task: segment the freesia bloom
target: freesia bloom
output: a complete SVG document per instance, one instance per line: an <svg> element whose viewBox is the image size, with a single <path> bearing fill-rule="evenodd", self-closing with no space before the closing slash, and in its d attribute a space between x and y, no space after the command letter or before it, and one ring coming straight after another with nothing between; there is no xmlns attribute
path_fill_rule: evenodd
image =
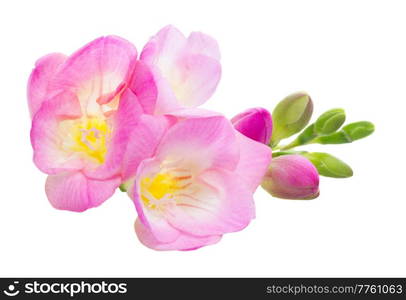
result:
<svg viewBox="0 0 406 300"><path fill-rule="evenodd" d="M300 155L283 155L273 159L262 181L262 187L272 195L279 198L292 199L311 199L316 198L319 194L319 176L317 170L309 160Z"/></svg>
<svg viewBox="0 0 406 300"><path fill-rule="evenodd" d="M135 224L136 233L143 244L157 250L187 250L194 249L218 242L223 234L240 230L247 226L255 213L252 194L260 183L272 157L270 148L245 137L234 129L229 121L222 116L205 112L200 115L199 111L179 112L174 116L158 120L152 117L149 121L148 129L139 134L137 140L131 140L126 156L134 157L133 161L140 162L130 182L128 192L135 204L139 216ZM134 146L139 143L151 149L149 158L143 158L142 147ZM160 140L153 136L161 136Z"/></svg>
<svg viewBox="0 0 406 300"><path fill-rule="evenodd" d="M138 103L135 92L139 91L139 98L144 100L149 97L145 92L149 74L143 77L144 69L137 69L136 50L132 44L118 37L109 36L97 39L68 57L61 54L51 54L39 60L29 79L28 92L29 107L32 117L31 141L34 151L34 161L38 168L49 175L46 184L46 192L50 202L55 208L76 211L82 211L100 204L111 196L121 181L121 168L122 160L130 133L137 122L143 109ZM137 87L133 91L126 88L130 84ZM135 72L139 78L134 78Z"/></svg>
<svg viewBox="0 0 406 300"><path fill-rule="evenodd" d="M218 46L215 40L208 36L202 33L196 32L191 33L187 39L178 29L169 25L160 30L146 45L141 54L140 61L151 69L154 81L157 86L154 113L160 114L175 111L181 108L197 107L203 103L212 95L216 88L221 76L220 54Z"/></svg>
<svg viewBox="0 0 406 300"><path fill-rule="evenodd" d="M270 113L266 109L262 108L251 108L237 115L230 120L234 126L234 128L246 136L254 140L264 144L269 144L271 138L272 132L272 119Z"/></svg>

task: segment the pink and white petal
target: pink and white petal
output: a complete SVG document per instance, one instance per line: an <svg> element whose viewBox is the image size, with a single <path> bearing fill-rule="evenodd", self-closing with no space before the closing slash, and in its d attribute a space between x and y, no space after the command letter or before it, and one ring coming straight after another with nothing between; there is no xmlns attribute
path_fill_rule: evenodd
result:
<svg viewBox="0 0 406 300"><path fill-rule="evenodd" d="M64 55L59 53L52 53L43 57L36 61L35 66L29 77L27 91L28 103L31 117L33 117L39 109L44 101L54 96L48 92L48 86L50 82L54 77L58 71L61 64L68 58Z"/></svg>
<svg viewBox="0 0 406 300"><path fill-rule="evenodd" d="M129 139L139 120L142 113L142 109L138 102L137 98L130 89L126 89L121 96L118 109L111 117L112 131L112 139L108 143L105 163L95 169L85 169L84 172L88 177L96 179L106 179L111 177L120 175L123 160Z"/></svg>
<svg viewBox="0 0 406 300"><path fill-rule="evenodd" d="M243 180L246 187L253 193L261 182L271 162L272 158L272 153L271 148L264 144L255 141L245 136L238 132L236 132L238 141L240 145L240 159L235 172Z"/></svg>
<svg viewBox="0 0 406 300"><path fill-rule="evenodd" d="M127 83L126 82L122 82L117 86L115 90L112 91L105 94L103 94L97 99L97 103L100 105L108 104L106 105L108 106L112 106L110 105L114 103L109 103L111 102L119 102L117 101L112 101L113 99L116 100L120 95L127 87Z"/></svg>
<svg viewBox="0 0 406 300"><path fill-rule="evenodd" d="M158 168L159 162L154 159L147 159L142 161L138 168L137 173L134 179L132 179L136 181L131 184L132 189L128 191L129 196L133 201L137 211L139 218L144 225L144 226L148 228L157 240L164 243L168 243L176 240L180 233L177 229L173 228L162 215L160 211L152 211L145 207L145 203L143 201L141 197L140 187L140 183L141 179L145 177L149 172L154 172Z"/></svg>
<svg viewBox="0 0 406 300"><path fill-rule="evenodd" d="M105 201L111 197L119 186L121 182L121 177L114 177L107 180L95 180L89 179L87 180L88 184L88 190L89 202L92 208L100 205Z"/></svg>
<svg viewBox="0 0 406 300"><path fill-rule="evenodd" d="M34 152L34 162L39 169L44 172L50 174L54 174L66 170L72 170L81 169L83 165L82 161L76 157L71 157L66 153L61 150L61 145L64 137L59 133L59 125L60 121L70 119L75 119L81 116L79 103L74 95L67 92L56 95L52 99L45 101L34 117L30 134L31 142Z"/></svg>
<svg viewBox="0 0 406 300"><path fill-rule="evenodd" d="M142 115L138 123L133 127L131 135L128 142L122 165L122 176L124 181L135 175L139 164L145 159L153 157L155 155L156 149L166 131L171 125L171 118L164 116L160 116Z"/></svg>
<svg viewBox="0 0 406 300"><path fill-rule="evenodd" d="M194 118L198 118L219 117L223 117L223 115L217 112L208 110L207 109L197 108L183 108L183 109L168 113L166 115L175 117L179 120Z"/></svg>
<svg viewBox="0 0 406 300"><path fill-rule="evenodd" d="M145 61L146 63L156 65L165 73L165 69L172 68L173 64L184 50L187 43L185 36L177 29L173 25L168 25L161 29L156 35L151 38L149 42L145 45L140 57L142 61Z"/></svg>
<svg viewBox="0 0 406 300"><path fill-rule="evenodd" d="M151 68L147 66L145 62L141 61L137 61L133 75L131 81L129 85L130 89L135 93L141 106L142 106L144 113L149 114L153 114L155 110L156 103L158 95L157 87Z"/></svg>
<svg viewBox="0 0 406 300"><path fill-rule="evenodd" d="M48 176L45 188L47 196L52 206L58 209L80 212L84 211L90 208L98 206L110 197L112 196L115 190L120 185L120 179L119 177L108 180L102 181L93 180L89 179L80 172L67 172Z"/></svg>
<svg viewBox="0 0 406 300"><path fill-rule="evenodd" d="M167 250L192 250L197 249L201 247L211 245L217 243L222 237L218 235L214 236L199 237L182 233L175 241L168 243L163 243L157 240L150 230L142 224L142 223L138 218L135 223L135 230L138 237L142 244L143 244L149 248L162 251Z"/></svg>
<svg viewBox="0 0 406 300"><path fill-rule="evenodd" d="M243 230L255 216L255 208L252 194L246 187L241 179L236 175L229 171L212 169L206 171L199 176L199 183L193 187L176 196L176 205L171 207L165 216L171 225L182 232L198 236L223 235L221 234Z"/></svg>
<svg viewBox="0 0 406 300"><path fill-rule="evenodd" d="M135 47L128 41L116 36L108 36L96 39L76 52L67 59L52 82L50 88L55 89L67 89L77 94L83 110L83 112L91 116L100 114L100 106L98 101L105 103L115 98L116 94L121 91L123 83L128 84L135 67L137 53ZM109 95L110 99L106 99L105 95Z"/></svg>
<svg viewBox="0 0 406 300"><path fill-rule="evenodd" d="M140 222L142 222L144 227L148 229L148 230L154 238L157 241L161 243L169 243L173 242L177 240L180 234L179 230L178 230L169 224L166 219L160 217L145 211L147 217L146 221L139 218Z"/></svg>
<svg viewBox="0 0 406 300"><path fill-rule="evenodd" d="M161 114L171 112L184 107L195 107L205 102L213 93L216 88L221 76L221 66L219 62L220 55L217 42L205 34L194 32L186 39L181 32L172 26L167 26L151 39L144 48L141 55L141 60L150 66L158 89L157 103L155 113Z"/></svg>
<svg viewBox="0 0 406 300"><path fill-rule="evenodd" d="M239 157L239 149L234 130L228 120L221 116L194 118L182 120L171 127L163 138L157 150L157 157L162 161L169 159L181 160L195 166L193 167L196 171L214 167L234 170L238 163Z"/></svg>
<svg viewBox="0 0 406 300"><path fill-rule="evenodd" d="M158 92L154 114L164 114L176 111L182 109L183 107L176 97L173 88L170 83L161 73L156 66L151 66L151 69L153 72L154 79L157 87Z"/></svg>
<svg viewBox="0 0 406 300"><path fill-rule="evenodd" d="M219 47L217 41L211 37L203 33L199 32L192 32L189 36L187 40L187 52L191 54L199 54L207 56L212 58L219 61L221 57Z"/></svg>
<svg viewBox="0 0 406 300"><path fill-rule="evenodd" d="M221 77L221 66L218 60L202 55L189 55L184 57L178 67L181 74L180 79L175 78L170 80L172 86L179 103L186 107L196 107L202 104L208 100L214 92L218 84Z"/></svg>

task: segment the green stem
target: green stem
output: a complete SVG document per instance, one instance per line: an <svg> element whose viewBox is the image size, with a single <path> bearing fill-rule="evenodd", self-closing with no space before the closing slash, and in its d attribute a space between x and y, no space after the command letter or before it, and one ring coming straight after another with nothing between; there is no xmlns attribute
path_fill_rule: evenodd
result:
<svg viewBox="0 0 406 300"><path fill-rule="evenodd" d="M299 154L304 154L308 152L306 151L299 151L290 150L286 151L280 151L274 152L272 153L272 157L275 157L273 158L284 155Z"/></svg>
<svg viewBox="0 0 406 300"><path fill-rule="evenodd" d="M120 185L119 188L121 192L126 192L127 190L125 184L124 183Z"/></svg>
<svg viewBox="0 0 406 300"><path fill-rule="evenodd" d="M282 150L283 151L291 149L299 146L303 146L305 145L317 143L318 136L304 143L299 142L301 141L295 140L289 144L284 146L279 147L278 150Z"/></svg>
<svg viewBox="0 0 406 300"><path fill-rule="evenodd" d="M280 147L280 150L288 150L301 145L297 140L294 140L294 141L287 145Z"/></svg>

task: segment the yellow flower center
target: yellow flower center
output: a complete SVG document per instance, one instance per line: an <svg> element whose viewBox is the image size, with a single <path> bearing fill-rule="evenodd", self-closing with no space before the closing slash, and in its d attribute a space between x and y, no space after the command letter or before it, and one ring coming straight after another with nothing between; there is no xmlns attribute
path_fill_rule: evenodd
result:
<svg viewBox="0 0 406 300"><path fill-rule="evenodd" d="M87 118L85 119L64 121L62 134L67 134L70 138L65 139L64 148L69 151L78 152L83 154L87 157L92 159L100 164L104 163L107 150L106 144L111 132L111 131L105 119L99 118Z"/></svg>
<svg viewBox="0 0 406 300"><path fill-rule="evenodd" d="M173 198L173 193L180 189L177 179L168 173L159 173L152 178L148 177L144 177L141 181L140 185L141 187L141 198L144 204L148 207L152 209L156 208L155 200L161 200L162 198L169 199Z"/></svg>
<svg viewBox="0 0 406 300"><path fill-rule="evenodd" d="M140 194L143 204L148 208L153 210L157 209L161 211L165 210L165 207L169 205L178 205L181 198L186 197L188 193L193 193L192 187L193 185L193 176L189 171L185 170L179 171L179 169L167 170L169 169L163 169L162 171L150 177L145 177L140 180Z"/></svg>

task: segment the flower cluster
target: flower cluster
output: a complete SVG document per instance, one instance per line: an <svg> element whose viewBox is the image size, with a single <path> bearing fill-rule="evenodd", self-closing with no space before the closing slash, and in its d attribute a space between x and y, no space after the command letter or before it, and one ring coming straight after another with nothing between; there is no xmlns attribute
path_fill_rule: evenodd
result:
<svg viewBox="0 0 406 300"><path fill-rule="evenodd" d="M274 113L274 123L267 109L257 108L248 110L229 120L219 113L198 108L214 93L221 76L220 53L216 41L203 33L195 32L186 37L174 27L168 25L150 39L139 56L135 47L128 41L115 36L107 36L96 39L69 56L58 53L48 54L37 61L28 82L28 103L32 120L31 141L34 152L33 161L39 169L48 175L45 186L46 194L51 204L58 209L80 212L100 205L110 197L118 187L127 193L134 203L138 216L135 225L137 236L144 245L157 250L190 250L218 242L223 234L238 231L246 227L255 216L253 193L260 184L275 197L294 199L309 199L318 196L319 173L317 153L292 152L291 148L301 144L296 141L284 148L277 145L280 140L301 130L309 120L312 109L310 98L293 96ZM271 146L280 149L273 160ZM314 134L312 141L328 136ZM329 118L325 127L332 126ZM284 135L285 128L292 130Z"/></svg>

